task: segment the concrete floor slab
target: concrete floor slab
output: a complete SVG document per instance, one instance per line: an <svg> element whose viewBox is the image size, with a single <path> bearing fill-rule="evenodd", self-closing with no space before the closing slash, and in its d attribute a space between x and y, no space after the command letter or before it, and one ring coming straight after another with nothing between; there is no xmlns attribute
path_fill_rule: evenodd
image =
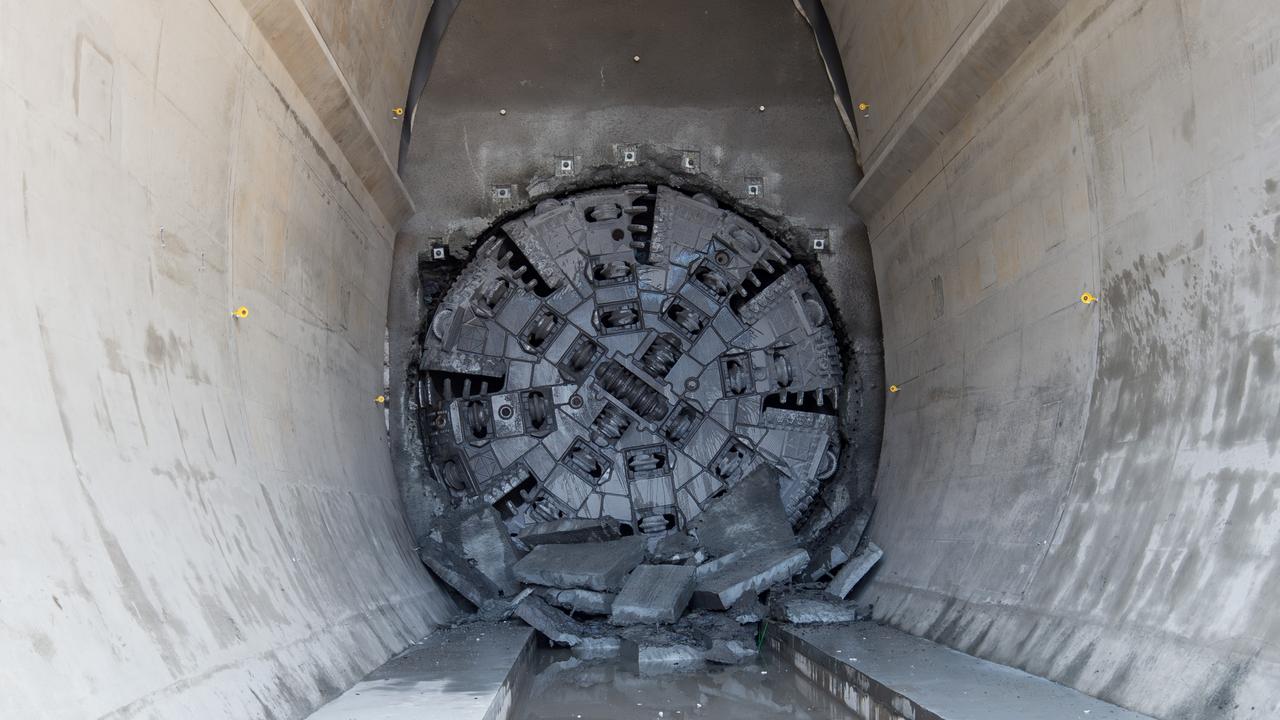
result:
<svg viewBox="0 0 1280 720"><path fill-rule="evenodd" d="M1016 669L983 660L876 623L862 622L806 628L792 626L772 628L767 639L771 649L788 657L801 671L844 698L856 712L858 703L888 705L917 720L1024 720L1031 717L1040 720L1150 720L1147 716L1098 700L1072 689ZM913 711L904 712L908 704Z"/></svg>
<svg viewBox="0 0 1280 720"><path fill-rule="evenodd" d="M448 718L452 720L493 717L490 710L503 706L511 695L508 680L509 672L533 646L533 630L522 623L506 622L490 624L471 624L456 628L441 629L380 667L353 687L309 716L309 720L421 720L425 718Z"/></svg>

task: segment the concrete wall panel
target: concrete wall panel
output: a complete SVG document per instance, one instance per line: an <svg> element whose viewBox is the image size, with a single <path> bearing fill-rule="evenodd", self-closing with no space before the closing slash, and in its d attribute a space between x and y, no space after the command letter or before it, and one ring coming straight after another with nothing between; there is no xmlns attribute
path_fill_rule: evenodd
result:
<svg viewBox="0 0 1280 720"><path fill-rule="evenodd" d="M870 221L885 323L886 380L904 387L889 400L873 536L887 553L864 599L875 601L877 615L896 625L1162 718L1264 718L1280 713L1280 613L1276 609L1280 508L1277 504L1280 388L1275 376L1280 270L1277 254L1280 162L1280 18L1266 1L1073 0L970 112L940 140L931 158ZM848 76L874 78L881 69L846 56ZM1103 299L1086 307L1077 298L1087 289Z"/></svg>
<svg viewBox="0 0 1280 720"><path fill-rule="evenodd" d="M382 414L371 399L380 392L392 229L365 210L375 205L238 1L31 2L5 1L0 4L0 295L5 309L0 315L0 454L5 491L0 506L0 635L4 649L0 716L19 718L297 718L444 618L448 602L428 579L410 545L392 475ZM235 321L230 311L244 303L251 317Z"/></svg>

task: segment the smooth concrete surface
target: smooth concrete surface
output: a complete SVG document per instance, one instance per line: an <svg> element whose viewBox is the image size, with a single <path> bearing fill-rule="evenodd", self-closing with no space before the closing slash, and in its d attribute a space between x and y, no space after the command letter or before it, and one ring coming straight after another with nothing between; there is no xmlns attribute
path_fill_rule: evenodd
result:
<svg viewBox="0 0 1280 720"><path fill-rule="evenodd" d="M770 642L770 649L785 657L789 655L802 674L850 701L864 697L884 713L925 720L1151 720L1146 716L1101 701L1080 692L1012 668L985 661L872 622L859 622L824 627L800 626L772 627L770 631L782 636Z"/></svg>
<svg viewBox="0 0 1280 720"><path fill-rule="evenodd" d="M1280 17L1272 0L1073 0L963 120L938 143L933 173L916 173L884 207L868 217L885 328L886 380L902 389L889 397L876 514L870 534L886 555L857 600L875 603L875 617L904 629L1160 718L1272 718L1280 714L1280 508L1277 504L1280 388L1275 364L1280 308L1280 131ZM1078 297L1087 290L1102 300L1085 306Z"/></svg>
<svg viewBox="0 0 1280 720"><path fill-rule="evenodd" d="M507 716L514 695L511 684L534 649L534 631L522 623L479 623L438 630L375 670L340 696L309 716L309 720L427 720L434 718L453 720L494 720Z"/></svg>
<svg viewBox="0 0 1280 720"><path fill-rule="evenodd" d="M0 293L0 472L5 490L0 507L0 717L32 719L301 718L449 615L453 606L428 578L414 552L392 475L382 410L372 401L382 390L385 314L394 228L386 224L334 140L237 0L2 1L0 5ZM230 314L243 304L251 313L241 321Z"/></svg>
<svg viewBox="0 0 1280 720"><path fill-rule="evenodd" d="M398 116L392 111L405 106L413 63L433 0L385 0L353 2L349 0L301 0L341 73L368 119L379 144L393 163L397 159L402 125L408 115Z"/></svg>
<svg viewBox="0 0 1280 720"><path fill-rule="evenodd" d="M853 118L860 140L864 163L879 153L910 102L921 94L920 90L982 11L1006 0L949 0L943 3L924 0L824 0L823 4L840 50L853 104L866 103L870 106L866 111L856 112Z"/></svg>
<svg viewBox="0 0 1280 720"><path fill-rule="evenodd" d="M861 103L870 107L854 111L854 122L869 142L860 149L864 175L850 194L850 206L864 217L883 205L914 172L937 173L936 168L924 167L938 141L963 118L1058 13L1067 0L988 0L981 2L918 3L876 3L879 13L867 6L861 14L838 2L829 4L842 8L837 18L845 51L860 70L849 82L857 84Z"/></svg>
<svg viewBox="0 0 1280 720"><path fill-rule="evenodd" d="M359 23L351 23L336 29L329 23L330 38L326 39L312 15L312 10L327 8L328 4L315 0L311 9L300 0L241 0L258 28L342 152L388 225L399 227L413 212L413 205L396 171L395 150L384 146L370 116L371 109L364 106L330 46L340 47L336 38L344 32L360 38L354 30L366 26ZM376 70L392 75L406 74L411 66L406 59L393 57L377 66ZM348 70L359 70L358 65L345 55ZM371 17L357 8L347 6L356 16Z"/></svg>

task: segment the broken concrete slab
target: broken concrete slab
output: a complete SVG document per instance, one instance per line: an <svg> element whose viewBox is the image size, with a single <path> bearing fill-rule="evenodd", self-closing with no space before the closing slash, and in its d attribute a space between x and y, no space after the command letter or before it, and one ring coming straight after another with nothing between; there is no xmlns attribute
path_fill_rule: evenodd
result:
<svg viewBox="0 0 1280 720"><path fill-rule="evenodd" d="M520 541L531 548L542 544L558 544L592 542L603 542L616 539L621 536L620 524L614 517L596 518L567 518L528 525L521 529L517 535Z"/></svg>
<svg viewBox="0 0 1280 720"><path fill-rule="evenodd" d="M502 596L512 596L520 591L520 584L511 569L518 559L516 550L510 538L510 534L497 511L488 505L459 516L458 529L460 553L481 573L492 581L500 589Z"/></svg>
<svg viewBox="0 0 1280 720"><path fill-rule="evenodd" d="M674 564L684 563L694 559L700 549L698 542L686 533L676 532L661 538L650 555L652 562Z"/></svg>
<svg viewBox="0 0 1280 720"><path fill-rule="evenodd" d="M703 665L705 647L695 638L686 633L663 628L634 626L623 631L621 657L625 661L637 664L641 672L667 672Z"/></svg>
<svg viewBox="0 0 1280 720"><path fill-rule="evenodd" d="M757 653L755 648L738 640L715 640L710 649L704 653L705 660L713 663L727 665L736 665L748 662L756 657Z"/></svg>
<svg viewBox="0 0 1280 720"><path fill-rule="evenodd" d="M620 589L627 574L643 561L645 548L643 537L631 536L613 541L570 544L543 544L537 546L514 566L515 575L521 582L559 588L582 588L604 592L611 592Z"/></svg>
<svg viewBox="0 0 1280 720"><path fill-rule="evenodd" d="M719 498L711 502L707 509L691 522L690 527L704 549L713 556L725 555L736 550L795 545L794 534L779 493L779 472L771 465L761 465L751 472Z"/></svg>
<svg viewBox="0 0 1280 720"><path fill-rule="evenodd" d="M547 602L537 595L528 595L515 608L515 615L554 642L574 647L591 635L590 630L561 611L550 606Z"/></svg>
<svg viewBox="0 0 1280 720"><path fill-rule="evenodd" d="M419 554L424 564L444 582L477 607L483 607L488 602L499 598L502 592L491 580L472 566L453 549L426 537L422 543Z"/></svg>
<svg viewBox="0 0 1280 720"><path fill-rule="evenodd" d="M687 645L650 646L642 645L638 648L636 661L641 673L668 672L702 665L705 661L705 651L701 648Z"/></svg>
<svg viewBox="0 0 1280 720"><path fill-rule="evenodd" d="M578 588L565 589L553 588L545 588L541 594L552 605L568 610L572 613L583 613L597 615L608 615L612 610L615 594L600 592Z"/></svg>
<svg viewBox="0 0 1280 720"><path fill-rule="evenodd" d="M533 592L533 588L525 588L515 596L508 598L499 598L486 600L471 617L474 621L487 622L496 622L508 619L514 614L515 607L526 597ZM457 625L461 622L457 620L453 623Z"/></svg>
<svg viewBox="0 0 1280 720"><path fill-rule="evenodd" d="M747 553L697 581L692 601L696 607L720 610L728 609L744 595L750 592L758 593L780 582L788 580L808 562L808 552L799 548L773 547Z"/></svg>
<svg viewBox="0 0 1280 720"><path fill-rule="evenodd" d="M572 653L575 657L585 659L604 659L620 657L622 650L622 638L606 635L605 637L584 637L578 644L573 646Z"/></svg>
<svg viewBox="0 0 1280 720"><path fill-rule="evenodd" d="M695 578L695 567L679 565L640 565L631 573L614 602L610 622L617 625L673 623L682 615L692 595Z"/></svg>
<svg viewBox="0 0 1280 720"><path fill-rule="evenodd" d="M835 577L827 587L827 594L840 599L845 599L859 581L867 574L883 555L882 549L873 543L869 542L841 567Z"/></svg>
<svg viewBox="0 0 1280 720"><path fill-rule="evenodd" d="M729 609L728 614L735 621L744 625L758 623L767 617L768 609L759 600L758 596L754 593L746 593Z"/></svg>
<svg viewBox="0 0 1280 720"><path fill-rule="evenodd" d="M856 551L870 522L874 509L874 499L850 508L838 518L820 541L810 549L811 560L801 575L802 579L808 581L821 580L836 568L846 562Z"/></svg>
<svg viewBox="0 0 1280 720"><path fill-rule="evenodd" d="M738 550L716 558L704 562L697 566L695 573L696 580L700 580L734 562L746 554L746 550Z"/></svg>
<svg viewBox="0 0 1280 720"><path fill-rule="evenodd" d="M693 610L671 629L682 634L692 637L704 648L709 648L718 640L738 640L744 643L752 643L754 634L753 630L738 623L725 613L716 611Z"/></svg>
<svg viewBox="0 0 1280 720"><path fill-rule="evenodd" d="M794 624L844 623L867 619L870 614L850 603L837 603L819 599L800 597L789 597L771 605L771 614L775 619Z"/></svg>

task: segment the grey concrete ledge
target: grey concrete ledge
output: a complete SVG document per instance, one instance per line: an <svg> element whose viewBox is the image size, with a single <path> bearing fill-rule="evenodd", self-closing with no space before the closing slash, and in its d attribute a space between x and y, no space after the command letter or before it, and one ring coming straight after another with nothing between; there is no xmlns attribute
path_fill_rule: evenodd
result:
<svg viewBox="0 0 1280 720"><path fill-rule="evenodd" d="M849 206L865 220L886 204L907 180L929 158L944 135L961 121L1059 12L1067 0L989 0L974 17L883 138L863 159L865 174L849 196Z"/></svg>
<svg viewBox="0 0 1280 720"><path fill-rule="evenodd" d="M1028 673L974 657L872 622L859 622L836 626L771 626L766 641L769 649L863 717L926 720L1149 720L1148 716L1126 710Z"/></svg>
<svg viewBox="0 0 1280 720"><path fill-rule="evenodd" d="M396 229L414 213L413 203L396 170L310 15L300 0L242 0L258 28L313 108L389 224Z"/></svg>
<svg viewBox="0 0 1280 720"><path fill-rule="evenodd" d="M353 687L309 716L309 720L422 720L426 718L448 718L452 720L496 720L510 715L512 699L520 696L518 671L512 674L512 669L525 667L535 646L533 629L519 622L479 623L439 630L375 670Z"/></svg>

